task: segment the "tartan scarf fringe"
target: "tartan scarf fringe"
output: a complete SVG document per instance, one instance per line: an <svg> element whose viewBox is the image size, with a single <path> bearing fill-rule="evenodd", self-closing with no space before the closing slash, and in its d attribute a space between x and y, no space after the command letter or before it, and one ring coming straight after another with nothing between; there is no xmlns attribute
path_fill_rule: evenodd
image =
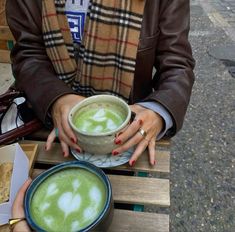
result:
<svg viewBox="0 0 235 232"><path fill-rule="evenodd" d="M48 56L52 63L58 78L62 80L67 84L71 86L73 90L84 96L89 96L104 93L115 95L121 97L128 102L130 96L133 83L136 63L136 58L143 15L145 0L90 0L82 41L78 49L77 55L75 61L75 49L65 11L65 0L42 0L42 26L44 42Z"/></svg>

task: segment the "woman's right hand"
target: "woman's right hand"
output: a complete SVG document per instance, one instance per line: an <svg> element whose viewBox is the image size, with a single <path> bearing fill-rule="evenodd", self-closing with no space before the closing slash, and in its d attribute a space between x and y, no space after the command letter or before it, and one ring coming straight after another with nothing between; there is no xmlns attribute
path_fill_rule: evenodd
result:
<svg viewBox="0 0 235 232"><path fill-rule="evenodd" d="M79 152L81 151L81 149L77 144L77 139L68 122L68 117L69 113L73 106L84 99L85 97L73 94L68 94L63 96L62 96L56 100L52 107L52 111L51 112L54 125L54 128L48 136L45 148L46 150L50 150L51 147L53 142L56 138L57 137L55 129L56 127L58 132L58 137L60 141L62 149L62 153L65 158L69 155L69 147L73 148Z"/></svg>

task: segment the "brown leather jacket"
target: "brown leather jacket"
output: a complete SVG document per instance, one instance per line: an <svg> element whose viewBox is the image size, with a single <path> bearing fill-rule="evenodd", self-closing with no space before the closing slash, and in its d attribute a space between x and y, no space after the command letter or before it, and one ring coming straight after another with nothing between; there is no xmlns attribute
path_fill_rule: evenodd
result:
<svg viewBox="0 0 235 232"><path fill-rule="evenodd" d="M189 4L189 0L146 0L146 4L144 14L139 46L137 56L137 61L131 103L142 101L155 101L163 105L169 112L172 117L174 125L168 136L174 135L182 126L183 120L189 101L194 80L193 67L194 69L194 62L190 45L188 41L189 23L190 11ZM35 111L40 119L45 122L46 116L49 109L53 102L59 97L68 93L73 93L72 90L56 77L52 65L47 56L42 37L41 0L8 0L6 10L8 23L13 34L16 40L16 43L11 55L13 66L13 73L16 79L16 83L19 89L24 90ZM157 70L156 74L152 78L153 66Z"/></svg>

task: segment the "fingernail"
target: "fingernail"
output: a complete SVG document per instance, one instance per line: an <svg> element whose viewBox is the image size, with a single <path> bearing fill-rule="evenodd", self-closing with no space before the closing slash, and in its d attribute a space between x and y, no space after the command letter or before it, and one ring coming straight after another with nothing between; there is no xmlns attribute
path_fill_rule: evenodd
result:
<svg viewBox="0 0 235 232"><path fill-rule="evenodd" d="M117 151L113 151L112 154L114 156L118 155L120 153Z"/></svg>
<svg viewBox="0 0 235 232"><path fill-rule="evenodd" d="M133 166L135 164L136 160L132 160L130 164L130 166Z"/></svg>
<svg viewBox="0 0 235 232"><path fill-rule="evenodd" d="M140 127L143 123L143 120L141 119L138 120Z"/></svg>
<svg viewBox="0 0 235 232"><path fill-rule="evenodd" d="M47 151L47 146L45 145L44 149Z"/></svg>
<svg viewBox="0 0 235 232"><path fill-rule="evenodd" d="M79 154L81 151L81 150L77 148L76 150Z"/></svg>
<svg viewBox="0 0 235 232"><path fill-rule="evenodd" d="M63 152L63 156L65 157L65 152Z"/></svg>
<svg viewBox="0 0 235 232"><path fill-rule="evenodd" d="M123 135L123 132L119 132L118 135L119 137L122 133Z"/></svg>
<svg viewBox="0 0 235 232"><path fill-rule="evenodd" d="M122 134L123 134L123 132L119 132L119 133L115 135L116 138Z"/></svg>
<svg viewBox="0 0 235 232"><path fill-rule="evenodd" d="M73 138L71 138L71 141L74 143L76 143L76 140Z"/></svg>
<svg viewBox="0 0 235 232"><path fill-rule="evenodd" d="M116 145L121 144L121 140L119 139L114 141L116 142L115 143Z"/></svg>
<svg viewBox="0 0 235 232"><path fill-rule="evenodd" d="M154 160L153 165L155 165L157 163L156 160Z"/></svg>

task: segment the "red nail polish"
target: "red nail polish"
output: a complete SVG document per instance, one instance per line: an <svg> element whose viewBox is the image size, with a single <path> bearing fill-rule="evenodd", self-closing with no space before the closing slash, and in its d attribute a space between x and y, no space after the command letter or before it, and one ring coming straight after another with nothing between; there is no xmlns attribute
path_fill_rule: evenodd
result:
<svg viewBox="0 0 235 232"><path fill-rule="evenodd" d="M47 151L47 146L45 145L44 149Z"/></svg>
<svg viewBox="0 0 235 232"><path fill-rule="evenodd" d="M120 140L115 140L115 143L116 145L121 144L121 140L119 139Z"/></svg>
<svg viewBox="0 0 235 232"><path fill-rule="evenodd" d="M157 163L156 160L154 160L153 165L155 165Z"/></svg>
<svg viewBox="0 0 235 232"><path fill-rule="evenodd" d="M74 143L76 143L76 140L73 138L71 138L71 141Z"/></svg>
<svg viewBox="0 0 235 232"><path fill-rule="evenodd" d="M81 150L77 148L76 150L79 154L81 151Z"/></svg>
<svg viewBox="0 0 235 232"><path fill-rule="evenodd" d="M140 127L143 123L143 120L141 119L138 120Z"/></svg>
<svg viewBox="0 0 235 232"><path fill-rule="evenodd" d="M63 156L65 157L65 152L63 152Z"/></svg>
<svg viewBox="0 0 235 232"><path fill-rule="evenodd" d="M116 151L113 151L112 154L114 156L118 155L120 153Z"/></svg>
<svg viewBox="0 0 235 232"><path fill-rule="evenodd" d="M133 166L135 164L136 160L132 160L130 164L130 166Z"/></svg>

